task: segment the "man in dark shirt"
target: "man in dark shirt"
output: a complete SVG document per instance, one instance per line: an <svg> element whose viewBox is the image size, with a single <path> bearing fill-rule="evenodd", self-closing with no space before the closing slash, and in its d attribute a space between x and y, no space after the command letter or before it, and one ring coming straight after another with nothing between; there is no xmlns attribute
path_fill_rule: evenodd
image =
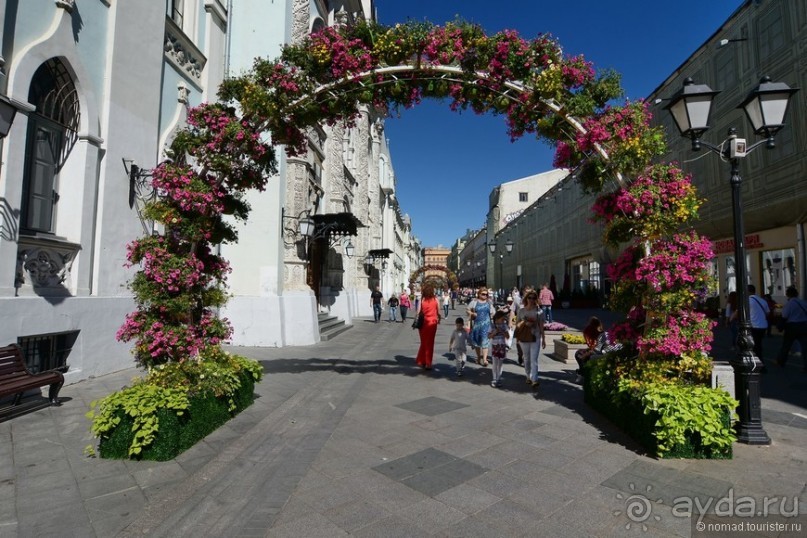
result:
<svg viewBox="0 0 807 538"><path fill-rule="evenodd" d="M383 295L380 290L380 286L376 286L376 288L371 294L371 302L373 310L374 316L374 320L377 324L380 321L382 309L382 305Z"/></svg>

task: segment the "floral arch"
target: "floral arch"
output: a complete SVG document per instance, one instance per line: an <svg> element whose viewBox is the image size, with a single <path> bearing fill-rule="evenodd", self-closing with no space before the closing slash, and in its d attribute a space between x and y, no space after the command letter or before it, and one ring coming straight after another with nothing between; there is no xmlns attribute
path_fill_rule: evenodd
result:
<svg viewBox="0 0 807 538"><path fill-rule="evenodd" d="M290 157L307 152L307 131L322 122L351 124L362 110L373 109L387 113L414 106L425 98L448 100L450 108L504 116L511 140L529 134L557 145L555 166L572 169L585 192L600 194L591 214L604 225L606 243L628 246L608 274L614 281L611 304L631 313L616 335L625 345L616 373L654 379L687 376L706 379L711 323L693 310L693 302L704 293L711 245L688 228L701 202L688 178L676 166L650 163L665 152L664 132L649 125L650 113L643 102L612 103L623 95L616 72L597 73L582 56L565 57L557 41L545 34L528 41L511 30L487 36L479 26L457 21L440 27L417 22L389 27L363 22L354 26L328 27L283 50L278 60L257 59L251 72L225 82L218 93L222 103L204 105L191 111L188 129L178 134L171 147L172 159L153 170L154 185L163 195L147 211L164 226L163 234L135 240L129 247L129 262L144 267L131 284L138 306L119 333L121 340L134 340L136 359L144 367L196 358L230 336L229 324L213 314L226 297L223 286L228 267L211 246L238 239L234 229L221 216L246 219L249 209L242 197L247 189L261 189L276 166L273 147L282 145Z"/></svg>
<svg viewBox="0 0 807 538"><path fill-rule="evenodd" d="M422 266L418 269L412 272L409 278L410 284L416 283L424 276L427 271L439 271L445 274L444 282L451 288L453 288L457 285L458 281L456 274L447 267L443 265L438 265L432 264Z"/></svg>

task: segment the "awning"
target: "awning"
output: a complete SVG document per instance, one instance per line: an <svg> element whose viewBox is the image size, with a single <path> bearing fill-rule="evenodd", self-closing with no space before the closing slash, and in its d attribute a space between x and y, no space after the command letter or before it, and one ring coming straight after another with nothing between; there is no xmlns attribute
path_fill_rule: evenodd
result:
<svg viewBox="0 0 807 538"><path fill-rule="evenodd" d="M360 220L355 217L352 213L330 213L328 214L313 214L312 218L315 223L315 236L324 237L330 234L335 235L343 235L356 236L358 228L364 227Z"/></svg>
<svg viewBox="0 0 807 538"><path fill-rule="evenodd" d="M379 259L384 259L388 258L394 252L390 249L386 248L380 249L374 249L368 251L368 255L374 258Z"/></svg>

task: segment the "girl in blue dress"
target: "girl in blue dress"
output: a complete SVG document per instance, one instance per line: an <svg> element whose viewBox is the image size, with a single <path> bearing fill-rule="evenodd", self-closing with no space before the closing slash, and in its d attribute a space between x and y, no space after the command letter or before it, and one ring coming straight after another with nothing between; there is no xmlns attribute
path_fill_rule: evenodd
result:
<svg viewBox="0 0 807 538"><path fill-rule="evenodd" d="M488 291L483 289L478 292L477 299L470 304L468 309L469 315L473 320L473 328L470 335L471 344L474 348L477 356L477 363L483 366L489 365L487 360L489 345L489 333L491 329L491 321L492 307L488 301Z"/></svg>

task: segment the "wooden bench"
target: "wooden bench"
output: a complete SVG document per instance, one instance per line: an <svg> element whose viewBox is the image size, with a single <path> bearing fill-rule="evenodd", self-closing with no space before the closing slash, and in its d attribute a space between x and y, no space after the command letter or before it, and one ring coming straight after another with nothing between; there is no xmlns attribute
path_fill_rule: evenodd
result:
<svg viewBox="0 0 807 538"><path fill-rule="evenodd" d="M49 371L33 375L25 366L21 349L18 345L14 344L0 348L0 397L14 395L13 406L18 406L25 391L50 385L48 396L51 405L56 406L60 405L58 394L64 382L64 377L62 373L57 371Z"/></svg>

